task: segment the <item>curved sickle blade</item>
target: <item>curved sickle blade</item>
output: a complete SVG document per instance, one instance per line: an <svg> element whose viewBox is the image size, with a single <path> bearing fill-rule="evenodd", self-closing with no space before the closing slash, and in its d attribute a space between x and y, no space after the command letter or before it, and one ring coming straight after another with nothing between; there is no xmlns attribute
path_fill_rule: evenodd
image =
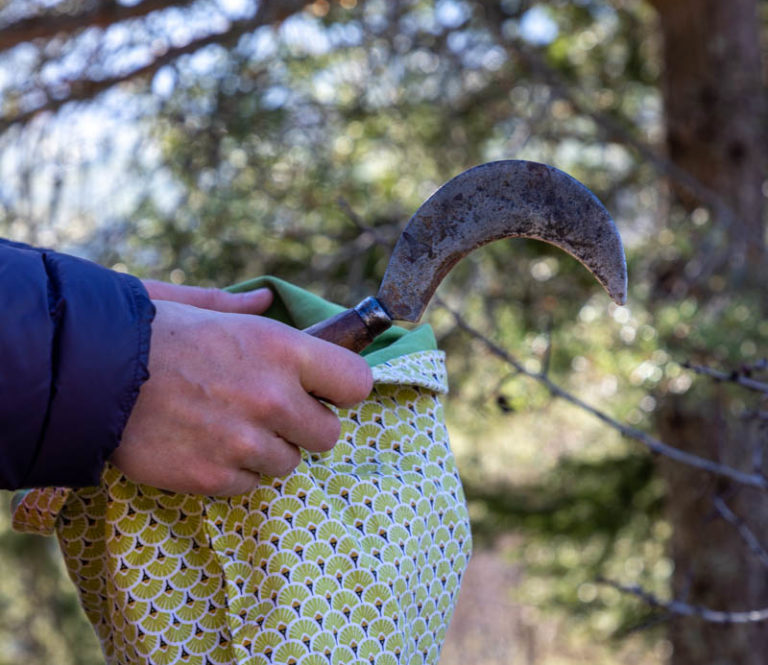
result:
<svg viewBox="0 0 768 665"><path fill-rule="evenodd" d="M377 297L393 319L415 322L419 320L436 289L455 263L475 249L495 240L517 237L537 239L555 245L575 257L595 276L615 302L622 305L626 299L627 279L625 257L620 237L612 219L601 203L586 187L564 172L547 165L526 161L508 160L484 164L465 171L445 184L422 205L409 221L394 249Z"/></svg>

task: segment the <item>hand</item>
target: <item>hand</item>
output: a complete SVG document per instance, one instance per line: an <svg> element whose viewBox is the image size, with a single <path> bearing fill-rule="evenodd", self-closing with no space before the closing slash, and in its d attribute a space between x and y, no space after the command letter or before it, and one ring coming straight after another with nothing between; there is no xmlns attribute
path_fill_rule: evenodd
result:
<svg viewBox="0 0 768 665"><path fill-rule="evenodd" d="M272 302L273 298L272 292L267 288L263 288L236 294L219 289L174 284L153 280L143 280L144 285L148 292L151 299L171 301L191 305L199 308L223 312L250 314L262 314Z"/></svg>
<svg viewBox="0 0 768 665"><path fill-rule="evenodd" d="M278 322L242 312L264 311L271 300L270 292L243 296L160 283L146 284L152 297L171 297L183 302L156 301L157 312L153 325L149 363L150 379L143 385L120 444L110 459L131 480L172 491L211 495L236 495L256 488L261 474L284 476L300 464L300 447L315 453L331 450L340 433L339 419L317 399L348 407L365 399L373 386L370 369L362 358L342 348L314 338Z"/></svg>

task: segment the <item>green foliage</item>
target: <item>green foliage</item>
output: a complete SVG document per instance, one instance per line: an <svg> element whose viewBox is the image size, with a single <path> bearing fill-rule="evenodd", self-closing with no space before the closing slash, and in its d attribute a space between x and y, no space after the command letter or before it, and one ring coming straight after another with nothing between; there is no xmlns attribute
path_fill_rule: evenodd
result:
<svg viewBox="0 0 768 665"><path fill-rule="evenodd" d="M543 371L576 394L636 426L647 427L660 395L686 393L695 384L683 361L729 365L756 360L768 347L768 326L760 317L760 287L734 291L718 271L686 284L680 279L706 239L715 249L724 240L703 210L676 214L669 227L658 221L662 206L657 173L637 147L661 138L659 39L652 11L645 3L580 0L427 3L411 0L400 3L360 2L353 11L333 2L325 17L304 13L279 29L262 28L229 51L215 45L175 64L173 93L144 122L147 143L158 156L136 155L134 181L146 183L140 205L115 223L74 240L105 265L119 264L135 274L182 282L222 286L271 272L347 305L375 291L400 228L421 202L448 178L484 160L515 158L549 162L583 180L616 216L629 251L630 299L627 308L611 306L582 266L551 247L528 241L494 243L458 264L439 294L473 325L536 372ZM595 582L600 575L665 594L671 569L663 548L670 531L659 511L664 494L648 456L637 447L621 444L572 410L555 409L546 391L519 376L456 328L447 312L433 306L429 318L448 357L452 388L447 408L480 542L508 530L526 535L520 558L530 579L520 594L535 605L572 613L576 627L601 640L642 623L647 617L640 605ZM25 553L33 552L40 578L59 589L50 546L7 534L7 523L0 522L2 568L19 569ZM521 28L531 8L542 9L556 29L550 40L535 45ZM69 654L84 637L67 622L76 614L71 596L45 621L65 621ZM6 581L5 603L27 618L33 611L14 597L16 581ZM3 210L10 228L24 214ZM44 603L55 603L52 591L37 589ZM97 662L93 657L78 647L79 663ZM5 635L22 630L17 623L5 623ZM532 414L543 414L547 426L538 427Z"/></svg>
<svg viewBox="0 0 768 665"><path fill-rule="evenodd" d="M502 531L524 532L527 539L515 558L524 565L529 578L519 591L519 599L539 606L568 611L582 620L594 639L604 641L611 636L618 637L647 618L648 612L639 608L636 601L620 596L614 589L598 584L601 578L617 580L627 579L663 595L671 572L664 555L664 541L669 529L661 520L664 490L654 473L654 465L646 454L629 453L592 460L565 457L547 474L543 482L488 485L477 481L466 482L465 486L473 517L473 532L476 540L493 539Z"/></svg>

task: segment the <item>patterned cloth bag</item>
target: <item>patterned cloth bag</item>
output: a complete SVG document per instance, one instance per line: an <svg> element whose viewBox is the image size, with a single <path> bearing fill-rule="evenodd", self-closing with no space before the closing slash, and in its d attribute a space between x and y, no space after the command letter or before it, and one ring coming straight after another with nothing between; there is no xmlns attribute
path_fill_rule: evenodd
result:
<svg viewBox="0 0 768 665"><path fill-rule="evenodd" d="M368 665L436 664L471 550L469 523L463 492L445 428L440 396L447 391L443 353L437 351L430 328L424 326L411 331L391 329L363 354L374 369L375 387L369 398L355 409L337 409L343 428L338 444L326 454L304 454L299 467L285 478L263 478L262 487L233 499L176 494L133 483L108 464L99 487L72 490L59 488L37 489L18 494L14 503L14 529L56 535L70 575L78 589L82 607L95 628L109 664ZM232 288L239 291L269 285L277 295L268 315L303 328L341 309L275 278L262 278Z"/></svg>

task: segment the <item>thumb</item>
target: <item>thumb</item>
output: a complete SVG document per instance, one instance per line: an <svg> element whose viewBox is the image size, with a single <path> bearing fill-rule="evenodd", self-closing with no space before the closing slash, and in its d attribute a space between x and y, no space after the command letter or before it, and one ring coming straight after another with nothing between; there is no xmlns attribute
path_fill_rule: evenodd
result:
<svg viewBox="0 0 768 665"><path fill-rule="evenodd" d="M181 285L174 284L153 280L143 280L144 285L152 299L165 300L181 303L204 309L230 313L261 314L268 308L273 299L273 294L267 287L248 292L240 293L230 293L220 289Z"/></svg>

